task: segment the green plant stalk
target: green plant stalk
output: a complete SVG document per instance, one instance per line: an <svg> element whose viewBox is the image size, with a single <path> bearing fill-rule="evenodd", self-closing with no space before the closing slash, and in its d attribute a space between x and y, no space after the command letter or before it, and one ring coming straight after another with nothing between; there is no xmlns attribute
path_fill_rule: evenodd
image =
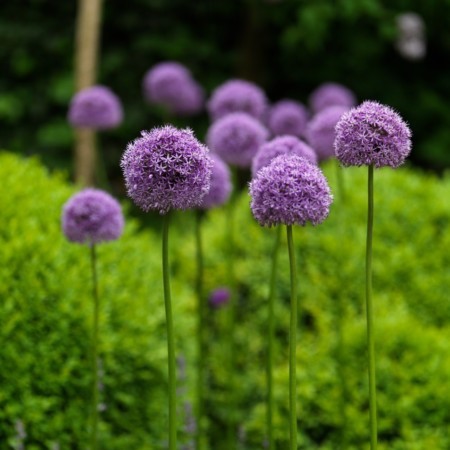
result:
<svg viewBox="0 0 450 450"><path fill-rule="evenodd" d="M176 413L176 366L175 355L174 336L171 301L169 264L168 253L170 212L164 215L163 224L162 253L163 278L166 319L167 338L168 360L169 394L169 450L176 450L177 442Z"/></svg>
<svg viewBox="0 0 450 450"><path fill-rule="evenodd" d="M345 192L344 175L342 168L340 165L339 161L335 158L336 175L339 198L342 202L345 202L345 198L346 196Z"/></svg>
<svg viewBox="0 0 450 450"><path fill-rule="evenodd" d="M98 423L99 419L98 406L99 402L98 379L98 352L99 330L99 303L98 288L97 265L97 261L96 248L95 244L91 244L90 247L91 272L92 276L92 292L94 304L93 324L92 347L92 392L91 417L90 450L97 450L98 446Z"/></svg>
<svg viewBox="0 0 450 450"><path fill-rule="evenodd" d="M287 225L287 239L290 267L290 279L291 295L290 322L289 345L289 411L290 433L290 450L297 450L297 421L296 398L296 353L297 331L297 285L296 264L295 251L293 242L292 229L292 225Z"/></svg>

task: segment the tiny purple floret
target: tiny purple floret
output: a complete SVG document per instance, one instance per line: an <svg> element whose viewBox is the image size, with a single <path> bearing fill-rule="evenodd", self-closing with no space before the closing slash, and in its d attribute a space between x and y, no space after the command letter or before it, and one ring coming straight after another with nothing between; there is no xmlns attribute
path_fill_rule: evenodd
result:
<svg viewBox="0 0 450 450"><path fill-rule="evenodd" d="M226 202L230 195L232 188L230 171L227 165L215 154L211 153L210 155L212 162L212 169L210 185L210 190L203 198L202 202L199 208L202 209L209 209L220 206Z"/></svg>
<svg viewBox="0 0 450 450"><path fill-rule="evenodd" d="M229 289L225 287L221 287L214 290L210 293L209 300L209 304L214 308L219 308L227 304L230 299L231 295Z"/></svg>
<svg viewBox="0 0 450 450"><path fill-rule="evenodd" d="M357 104L357 100L355 94L349 89L341 84L329 82L321 85L312 92L309 99L309 103L311 108L314 113L318 112L329 106L341 106L352 107Z"/></svg>
<svg viewBox="0 0 450 450"><path fill-rule="evenodd" d="M281 100L272 106L270 110L268 123L270 131L276 136L285 135L290 135L300 137L304 136L308 119L308 112L305 106L302 104L293 100Z"/></svg>

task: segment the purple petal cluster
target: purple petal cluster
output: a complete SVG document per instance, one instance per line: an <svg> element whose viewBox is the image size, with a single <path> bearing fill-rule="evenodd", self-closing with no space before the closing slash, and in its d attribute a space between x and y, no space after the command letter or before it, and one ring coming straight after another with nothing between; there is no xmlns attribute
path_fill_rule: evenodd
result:
<svg viewBox="0 0 450 450"><path fill-rule="evenodd" d="M199 206L210 187L210 182L212 161L208 154L208 149L196 139L192 131L188 129L179 129L168 125L163 127L141 132L141 136L128 145L122 157L121 164L123 171L128 194L139 207L145 211L156 210L165 215L171 209L187 209Z"/></svg>
<svg viewBox="0 0 450 450"><path fill-rule="evenodd" d="M336 126L336 137L334 145L337 157L343 166L352 166L373 165L377 168L387 166L395 168L402 164L411 151L411 132L408 126L399 115L391 108L374 101L366 101L344 114Z"/></svg>
<svg viewBox="0 0 450 450"><path fill-rule="evenodd" d="M311 163L317 165L317 156L314 150L308 145L296 137L294 136L280 136L262 145L254 158L252 164L252 176L255 177L258 171L262 168L270 164L273 159L280 155L296 155L304 158Z"/></svg>
<svg viewBox="0 0 450 450"><path fill-rule="evenodd" d="M63 232L69 241L91 245L106 241L116 240L122 233L124 225L124 220L120 204L111 196L107 193L101 190L91 188L87 188L71 197L63 207L62 218L62 226Z"/></svg>
<svg viewBox="0 0 450 450"><path fill-rule="evenodd" d="M265 116L268 106L268 102L265 93L260 87L253 83L248 81L238 79L234 79L226 82L215 89L212 94L207 106L208 111L212 121L217 120L231 113L238 112L244 112L259 120L263 120Z"/></svg>
<svg viewBox="0 0 450 450"><path fill-rule="evenodd" d="M268 227L281 224L292 225L297 224L302 226L309 222L316 226L327 218L332 200L332 196L326 179L321 171L317 166L310 163L305 159L295 155L280 155L267 166L261 169L250 184L251 205L252 213L260 225Z"/></svg>
<svg viewBox="0 0 450 450"><path fill-rule="evenodd" d="M304 135L308 119L308 112L305 106L302 104L293 100L281 100L272 106L269 115L268 125L271 132L276 136L285 135L290 135L300 137Z"/></svg>
<svg viewBox="0 0 450 450"><path fill-rule="evenodd" d="M324 109L316 114L308 124L307 131L307 139L309 143L315 150L320 161L335 157L334 145L335 135L336 137L335 127L343 114L349 110L349 108L344 106L332 106Z"/></svg>
<svg viewBox="0 0 450 450"><path fill-rule="evenodd" d="M118 97L108 87L97 85L82 90L76 93L71 100L68 113L68 120L71 125L78 128L104 129L108 129L116 127L123 121L123 111L121 103Z"/></svg>
<svg viewBox="0 0 450 450"><path fill-rule="evenodd" d="M229 114L218 120L211 125L208 131L206 140L208 145L214 153L218 154L227 164L233 165L245 168L250 167L252 160L259 148L267 139L269 134L267 129L257 120L246 113L238 112Z"/></svg>
<svg viewBox="0 0 450 450"><path fill-rule="evenodd" d="M229 302L231 295L229 289L225 287L221 287L212 291L209 297L209 304L214 308L218 308L223 306Z"/></svg>
<svg viewBox="0 0 450 450"><path fill-rule="evenodd" d="M144 96L149 102L165 106L172 114L183 116L193 115L200 112L203 109L205 98L204 92L200 85L194 80L189 70L184 66L176 62L169 61L157 64L150 69L144 76L143 84Z"/></svg>
<svg viewBox="0 0 450 450"><path fill-rule="evenodd" d="M215 154L210 155L212 162L212 169L210 185L210 190L203 198L200 208L203 209L209 209L225 204L230 195L232 188L230 171L227 165Z"/></svg>
<svg viewBox="0 0 450 450"><path fill-rule="evenodd" d="M331 83L325 83L321 85L312 92L309 99L309 103L311 108L314 113L318 112L329 106L343 106L352 107L357 104L356 95L349 89L341 84L329 82Z"/></svg>

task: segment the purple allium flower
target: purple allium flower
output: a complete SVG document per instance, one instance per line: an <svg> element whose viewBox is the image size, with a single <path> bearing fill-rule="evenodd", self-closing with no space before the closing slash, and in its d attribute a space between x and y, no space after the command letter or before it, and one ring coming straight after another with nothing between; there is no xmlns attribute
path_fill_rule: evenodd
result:
<svg viewBox="0 0 450 450"><path fill-rule="evenodd" d="M343 106L352 107L356 105L357 101L353 92L341 84L329 82L331 83L325 83L321 85L312 92L309 98L309 104L314 113L318 112L329 106Z"/></svg>
<svg viewBox="0 0 450 450"><path fill-rule="evenodd" d="M334 145L336 155L343 166L350 166L373 165L378 168L386 166L397 167L402 164L411 151L411 132L408 126L399 115L391 108L374 101L365 101L359 106L350 110L342 116L336 127L336 137Z"/></svg>
<svg viewBox="0 0 450 450"><path fill-rule="evenodd" d="M263 120L268 106L268 102L264 91L257 85L248 81L238 79L234 79L226 82L215 89L212 94L207 106L208 111L213 122L231 113L238 112L244 112L254 117L259 120Z"/></svg>
<svg viewBox="0 0 450 450"><path fill-rule="evenodd" d="M308 124L307 131L307 139L309 143L315 150L320 161L335 157L334 145L335 135L336 137L335 126L344 113L348 111L350 107L340 106L330 106L317 113Z"/></svg>
<svg viewBox="0 0 450 450"><path fill-rule="evenodd" d="M258 171L263 167L267 166L276 157L283 154L286 155L296 155L304 158L313 164L317 164L317 156L314 150L308 145L294 136L280 136L262 145L255 156L252 163L252 176L255 177Z"/></svg>
<svg viewBox="0 0 450 450"><path fill-rule="evenodd" d="M222 205L227 201L230 195L232 188L230 171L227 165L215 154L210 154L213 165L212 164L212 169L210 185L210 190L203 198L200 208L203 209L208 209Z"/></svg>
<svg viewBox="0 0 450 450"><path fill-rule="evenodd" d="M186 116L196 114L202 110L204 103L204 92L200 85L193 79L189 70L184 66L176 62L169 61L160 63L154 66L145 74L143 82L144 96L150 102L163 105L173 114L182 115Z"/></svg>
<svg viewBox="0 0 450 450"><path fill-rule="evenodd" d="M207 134L207 142L212 151L218 154L227 164L234 165L241 167L250 167L252 160L259 148L268 139L268 131L260 122L251 116L245 113L238 112L229 114L213 123L210 127Z"/></svg>
<svg viewBox="0 0 450 450"><path fill-rule="evenodd" d="M108 87L97 85L82 90L76 93L73 97L70 104L68 114L68 120L71 125L78 128L104 129L108 129L116 127L122 122L123 116L123 112L121 103L118 97Z"/></svg>
<svg viewBox="0 0 450 450"><path fill-rule="evenodd" d="M229 302L231 295L229 289L225 287L221 287L214 290L210 293L209 300L209 304L214 308L218 308L223 306Z"/></svg>
<svg viewBox="0 0 450 450"><path fill-rule="evenodd" d="M327 218L332 198L327 181L320 169L303 158L295 155L279 155L267 166L262 168L250 184L251 205L252 213L260 225L268 227L281 224L290 225L305 225L308 221L315 225L319 224Z"/></svg>
<svg viewBox="0 0 450 450"><path fill-rule="evenodd" d="M101 190L88 188L81 191L70 198L63 207L62 218L62 226L63 232L69 241L91 245L106 241L116 240L122 233L124 225L124 220L120 204L109 194Z"/></svg>
<svg viewBox="0 0 450 450"><path fill-rule="evenodd" d="M305 132L308 119L308 112L305 106L298 102L291 100L282 100L273 105L269 114L269 118L268 122L270 131L275 135L291 135L299 137L303 136Z"/></svg>
<svg viewBox="0 0 450 450"><path fill-rule="evenodd" d="M128 194L139 207L146 211L153 209L165 214L172 209L186 209L199 206L210 187L211 168L212 162L207 148L197 140L191 129L179 129L169 125L141 132L141 137L128 144L121 161L121 166L123 170Z"/></svg>

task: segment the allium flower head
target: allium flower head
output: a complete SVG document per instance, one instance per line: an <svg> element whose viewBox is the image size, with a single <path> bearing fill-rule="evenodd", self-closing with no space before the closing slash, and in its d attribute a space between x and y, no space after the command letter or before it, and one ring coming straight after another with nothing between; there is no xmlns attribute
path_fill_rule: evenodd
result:
<svg viewBox="0 0 450 450"><path fill-rule="evenodd" d="M304 135L308 119L308 112L305 106L298 102L291 100L281 100L272 106L270 110L268 123L270 131L276 136L285 135L290 135L300 137Z"/></svg>
<svg viewBox="0 0 450 450"><path fill-rule="evenodd" d="M315 150L320 161L335 157L334 146L334 142L336 134L335 127L337 123L345 112L349 111L349 107L341 106L332 106L324 109L315 115L308 124L307 131L307 139L309 143Z"/></svg>
<svg viewBox="0 0 450 450"><path fill-rule="evenodd" d="M123 112L121 103L119 99L108 87L97 85L82 90L76 93L71 100L68 113L68 120L71 125L78 128L104 129L108 129L116 127L122 122L123 116Z"/></svg>
<svg viewBox="0 0 450 450"><path fill-rule="evenodd" d="M217 308L218 308L225 305L229 301L231 296L230 293L229 289L225 287L221 287L214 290L210 293L209 299L209 303L212 307Z"/></svg>
<svg viewBox="0 0 450 450"><path fill-rule="evenodd" d="M124 224L124 220L120 204L111 196L107 193L101 190L91 188L87 188L71 197L63 207L62 218L62 226L63 232L69 241L80 243L85 243L90 245L117 239L122 233Z"/></svg>
<svg viewBox="0 0 450 450"><path fill-rule="evenodd" d="M329 82L331 83L325 83L321 85L311 93L309 100L310 106L314 113L318 112L329 106L342 106L353 107L358 103L353 92L341 84Z"/></svg>
<svg viewBox="0 0 450 450"><path fill-rule="evenodd" d="M121 161L121 166L123 170L128 194L138 206L145 211L156 210L163 214L172 209L189 209L200 205L204 196L209 191L212 164L207 148L196 139L192 131L188 129L178 129L170 125L141 132L141 137L128 144Z"/></svg>
<svg viewBox="0 0 450 450"><path fill-rule="evenodd" d="M203 198L200 208L203 209L208 209L222 205L228 200L232 189L230 171L227 165L215 154L211 154L212 165L212 169L210 185L210 190Z"/></svg>
<svg viewBox="0 0 450 450"><path fill-rule="evenodd" d="M268 139L268 131L259 121L247 114L238 112L229 114L213 123L210 127L207 134L207 143L213 152L218 154L227 164L243 167L250 167L252 160L259 148Z"/></svg>
<svg viewBox="0 0 450 450"><path fill-rule="evenodd" d="M259 120L263 120L268 106L268 102L265 94L263 90L255 84L248 81L238 79L234 79L226 82L215 89L212 94L207 106L212 122L234 112L244 112L254 117Z"/></svg>
<svg viewBox="0 0 450 450"><path fill-rule="evenodd" d="M308 221L315 225L324 221L328 215L332 197L327 181L320 169L303 158L295 155L280 155L267 166L262 168L250 184L251 205L252 213L260 225L268 227L281 224L290 225L305 225Z"/></svg>
<svg viewBox="0 0 450 450"><path fill-rule="evenodd" d="M296 155L304 158L312 164L317 164L317 156L314 150L308 145L294 136L280 136L262 145L255 156L252 163L252 176L255 177L258 171L263 167L267 166L276 157L280 155Z"/></svg>
<svg viewBox="0 0 450 450"><path fill-rule="evenodd" d="M350 110L342 116L336 127L336 137L334 145L337 157L343 166L352 166L373 165L378 168L385 166L397 167L402 164L411 151L411 132L408 126L399 115L391 108L374 101L365 101L359 106Z"/></svg>

